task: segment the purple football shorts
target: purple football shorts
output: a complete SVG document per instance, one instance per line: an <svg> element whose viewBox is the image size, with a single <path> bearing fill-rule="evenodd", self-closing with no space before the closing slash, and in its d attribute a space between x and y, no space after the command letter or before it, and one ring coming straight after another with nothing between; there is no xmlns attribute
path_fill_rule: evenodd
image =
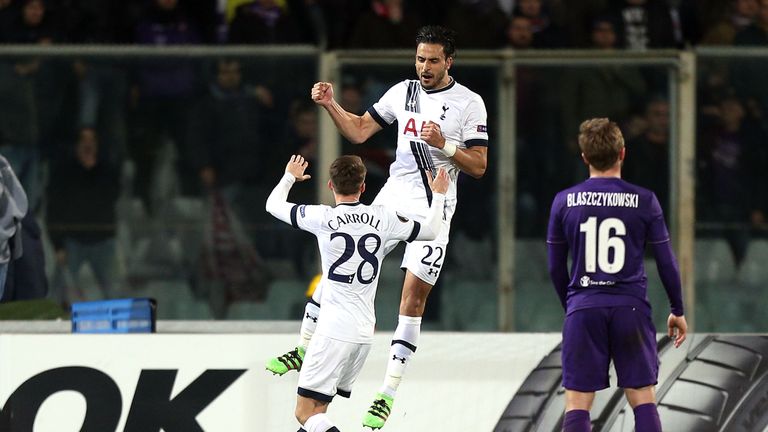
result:
<svg viewBox="0 0 768 432"><path fill-rule="evenodd" d="M563 329L562 357L563 385L566 389L584 392L592 392L609 387L609 364L612 359L617 375L618 386L622 388L638 388L656 384L658 375L659 366L656 341L656 331L648 312L628 305L627 307L599 307L577 310L566 316Z"/></svg>

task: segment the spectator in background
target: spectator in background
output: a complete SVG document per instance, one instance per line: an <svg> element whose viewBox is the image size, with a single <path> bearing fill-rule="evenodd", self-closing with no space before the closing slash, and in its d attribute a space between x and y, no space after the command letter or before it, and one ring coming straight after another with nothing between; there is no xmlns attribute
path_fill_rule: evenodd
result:
<svg viewBox="0 0 768 432"><path fill-rule="evenodd" d="M444 25L455 30L463 47L470 48L482 48L489 49L498 48L504 45L507 18L496 0L458 0L451 6L447 8ZM412 40L409 40L408 47L412 46Z"/></svg>
<svg viewBox="0 0 768 432"><path fill-rule="evenodd" d="M29 56L16 58L0 65L0 98L3 102L0 108L0 149L13 167L26 191L31 209L35 210L38 206L42 193L40 163L41 143L46 142L51 138L52 126L62 99L64 74L54 61L48 60L44 61ZM22 0L14 19L5 34L5 42L17 44L49 44L60 37L53 20L47 12L46 5L42 0Z"/></svg>
<svg viewBox="0 0 768 432"><path fill-rule="evenodd" d="M367 1L353 0L322 0L319 4L326 27L327 43L327 49L337 49L345 47L352 34L356 23L359 17L370 9L370 5Z"/></svg>
<svg viewBox="0 0 768 432"><path fill-rule="evenodd" d="M734 45L736 34L748 27L753 23L759 11L759 7L758 0L731 0L729 11L718 21L705 30L704 34L700 42L703 45Z"/></svg>
<svg viewBox="0 0 768 432"><path fill-rule="evenodd" d="M581 0L577 1L567 0L550 0L548 4L552 19L555 24L562 28L567 38L569 46L585 48L591 46L591 28L593 19L604 12L609 2L608 0Z"/></svg>
<svg viewBox="0 0 768 432"><path fill-rule="evenodd" d="M676 48L681 42L676 35L672 17L672 10L665 0L621 0L611 9L614 22L618 23L617 34L619 41L618 47L633 50L641 50L659 48Z"/></svg>
<svg viewBox="0 0 768 432"><path fill-rule="evenodd" d="M27 197L23 188L6 158L0 155L0 206L4 211L0 216L0 301L4 298L7 275L10 261L19 258L23 252L21 229L22 218L26 215L28 208Z"/></svg>
<svg viewBox="0 0 768 432"><path fill-rule="evenodd" d="M198 176L190 166L186 140L188 110L198 91L198 78L194 63L190 60L173 57L166 59L141 62L136 71L136 81L131 90L131 104L134 108L129 149L136 168L135 189L150 213L155 213L160 204L159 199L152 191L155 187L154 180L155 166L166 139L170 139L178 156L176 169L180 180L182 194L194 194L199 192ZM199 43L201 39L195 22L189 19L176 0L154 0L145 12L135 29L135 41L140 44L155 45L182 45Z"/></svg>
<svg viewBox="0 0 768 432"><path fill-rule="evenodd" d="M640 135L628 141L627 148L632 157L626 159L624 169L624 176L628 181L653 191L657 197L665 215L668 214L669 204L670 174L669 165L670 137L669 104L664 97L655 97L650 99L646 105L645 113L641 120L642 126L642 131Z"/></svg>
<svg viewBox="0 0 768 432"><path fill-rule="evenodd" d="M56 265L71 272L76 286L71 288L77 288L77 276L83 264L89 264L104 298L111 298L116 294L113 288L116 252L115 247L116 214L115 207L119 192L119 178L117 170L100 156L97 132L91 128L83 128L79 133L76 144L68 157L53 166L48 191L48 211L47 218L50 235L56 254ZM63 303L71 303L70 293L58 293Z"/></svg>
<svg viewBox="0 0 768 432"><path fill-rule="evenodd" d="M74 43L105 43L117 41L117 37L119 29L119 20L118 15L121 11L117 7L116 2L106 2L98 0L59 0L59 8L64 10L62 14L68 40Z"/></svg>
<svg viewBox="0 0 768 432"><path fill-rule="evenodd" d="M548 12L544 7L541 0L519 0L513 14L516 15L524 16L530 19L533 33L533 47L538 48L562 48L566 47L567 43L564 33L552 20Z"/></svg>
<svg viewBox="0 0 768 432"><path fill-rule="evenodd" d="M245 85L242 79L240 62L232 59L221 59L216 64L216 80L209 85L208 93L195 107L189 125L190 154L205 190L218 189L243 223L250 224L269 221L269 216L252 203L265 201L271 189L266 183L270 171L277 168L270 167L270 147L265 143L264 130L271 127L272 117L271 108L271 95L268 90L262 87L253 88Z"/></svg>
<svg viewBox="0 0 768 432"><path fill-rule="evenodd" d="M562 73L563 77L560 81L562 85L563 130L566 135L561 139L570 144L572 161L579 162L577 145L573 137L577 135L578 127L584 118L607 117L620 122L626 122L639 104L647 90L647 84L638 67L628 67L608 65L570 70ZM613 19L607 15L594 20L592 34L593 48L606 51L616 49L617 45L617 36ZM580 175L581 167L574 165L572 175Z"/></svg>
<svg viewBox="0 0 768 432"><path fill-rule="evenodd" d="M276 0L256 0L237 6L234 18L230 25L228 37L228 42L236 44L286 44L307 43L311 41L301 39L301 30L290 11L280 6Z"/></svg>
<svg viewBox="0 0 768 432"><path fill-rule="evenodd" d="M760 116L762 121L767 121L763 113L768 112L768 88L763 84L766 74L766 59L762 57L750 57L742 59L729 61L731 67L732 79L738 94L746 100L749 110ZM734 42L736 46L755 46L768 47L768 0L759 0L759 12L754 22L736 35Z"/></svg>
<svg viewBox="0 0 768 432"><path fill-rule="evenodd" d="M74 66L75 75L78 81L77 94L79 103L74 122L77 130L84 128L99 129L103 145L100 149L100 157L109 160L113 166L118 167L126 157L127 150L126 139L127 130L125 106L127 101L128 75L117 59L111 58L83 57L75 60ZM113 44L122 42L120 31L121 19L120 14L126 6L121 3L122 8L115 3L96 0L68 0L70 9L69 18L70 40L76 43L89 44ZM71 157L71 143L66 142L63 153L57 156Z"/></svg>
<svg viewBox="0 0 768 432"><path fill-rule="evenodd" d="M721 228L720 232L729 244L736 266L740 266L745 256L749 240L749 224L762 224L765 220L765 188L755 186L765 184L765 168L768 164L765 142L768 138L765 132L755 120L749 116L742 100L731 93L720 100L718 117L704 118L702 122L705 126L698 141L699 191L697 198L698 211L702 219L717 223Z"/></svg>
<svg viewBox="0 0 768 432"><path fill-rule="evenodd" d="M318 148L318 121L317 110L313 103L302 101L294 101L291 107L289 115L290 120L288 129L283 140L286 151L290 154L300 154L309 162L311 167L314 161L316 161ZM315 194L314 187L316 179L314 177L302 183L309 183L303 188L296 188L295 192L297 197L310 199L298 201L314 201Z"/></svg>
<svg viewBox="0 0 768 432"><path fill-rule="evenodd" d="M367 168L366 184L370 190L379 190L384 184L389 174L389 168L395 157L395 152L391 145L391 139L383 134L377 134L369 138L365 146L354 145L342 136L342 153L360 156ZM347 111L356 115L363 115L367 109L364 94L364 84L351 76L344 76L342 80L339 96L339 105ZM364 194L361 198L364 204L370 204L373 198Z"/></svg>
<svg viewBox="0 0 768 432"><path fill-rule="evenodd" d="M764 46L768 45L768 1L764 0L759 0L759 5L755 19L751 24L747 26L741 31L736 34L734 41L735 45L748 46Z"/></svg>
<svg viewBox="0 0 768 432"><path fill-rule="evenodd" d="M410 48L413 44L413 36L422 24L421 18L406 9L403 0L374 0L370 3L371 9L360 16L355 25L350 38L347 42L347 48Z"/></svg>
<svg viewBox="0 0 768 432"><path fill-rule="evenodd" d="M48 282L45 270L45 257L42 239L42 231L35 217L30 211L21 220L21 228L15 235L20 238L23 254L19 257L8 262L4 293L0 294L2 302L38 299L45 298L48 293Z"/></svg>
<svg viewBox="0 0 768 432"><path fill-rule="evenodd" d="M7 35L8 31L14 23L16 17L18 13L18 1L10 0L0 0L0 43L7 43Z"/></svg>
<svg viewBox="0 0 768 432"><path fill-rule="evenodd" d="M10 43L49 43L56 39L58 30L54 21L47 12L46 5L43 0L21 0L20 13L16 15L10 24L6 34L6 41ZM13 10L9 8L9 13Z"/></svg>
<svg viewBox="0 0 768 432"><path fill-rule="evenodd" d="M521 237L533 237L542 235L546 226L540 222L545 221L548 202L541 201L539 197L548 197L557 192L561 185L552 180L562 177L562 173L556 167L560 161L555 162L562 152L561 138L557 133L561 128L559 121L560 111L559 92L553 89L552 83L558 80L559 69L521 65L515 69L517 105L516 113L517 131L517 172L519 173L517 185L517 203L516 234ZM513 15L507 28L507 44L518 51L533 48L534 36L530 17L523 15ZM461 211L458 207L456 216L463 222L460 226L471 226L471 221L475 210ZM542 160L549 162L535 167L525 161ZM469 187L478 182L468 182L462 186ZM470 204L469 209L475 208Z"/></svg>
<svg viewBox="0 0 768 432"><path fill-rule="evenodd" d="M687 44L692 45L697 45L702 39L705 34L714 26L730 14L730 7L729 2L722 0L679 0L677 3L677 10L679 11L683 35Z"/></svg>
<svg viewBox="0 0 768 432"><path fill-rule="evenodd" d="M531 48L533 43L533 29L531 19L523 15L516 15L511 18L506 30L507 41L507 45L515 49L520 49L522 50Z"/></svg>
<svg viewBox="0 0 768 432"><path fill-rule="evenodd" d="M302 155L310 164L307 173L313 177L294 186L290 195L298 202L311 202L316 201L316 196L317 181L324 181L323 177L312 170L312 163L316 161L318 148L318 110L313 102L302 100L295 100L291 105L289 113L289 120L287 128L281 141L284 151L273 154L272 157L281 157L294 154ZM299 231L292 229L283 233L276 239L275 250L270 253L265 253L266 256L281 257L291 260L298 275L302 277L311 276L314 271L313 264L307 265L307 263L315 263L314 256L316 249L313 245L313 240ZM280 171L273 170L284 168L275 161L271 165L269 173L274 176L275 171L279 176ZM271 229L284 229L283 224L273 224Z"/></svg>

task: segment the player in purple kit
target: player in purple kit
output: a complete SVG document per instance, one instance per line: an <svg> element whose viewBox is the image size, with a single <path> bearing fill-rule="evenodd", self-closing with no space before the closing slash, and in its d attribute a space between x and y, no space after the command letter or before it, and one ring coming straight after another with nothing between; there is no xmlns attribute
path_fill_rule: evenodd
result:
<svg viewBox="0 0 768 432"><path fill-rule="evenodd" d="M609 387L608 371L610 360L614 361L619 387L623 388L635 415L635 430L642 432L662 431L655 401L655 386L658 374L658 363L655 328L651 319L651 307L647 297L647 278L643 264L645 245L650 244L655 255L658 271L670 301L671 311L667 323L669 336L674 338L674 347L679 347L685 339L688 326L684 317L679 269L672 250L662 210L653 192L621 180L621 170L625 155L624 140L617 125L605 118L586 120L581 124L578 140L584 162L589 166L589 179L557 194L552 205L547 236L549 273L566 314L563 329L562 357L563 385L566 390L566 410L563 428L565 432L590 431L589 411L594 399L594 392ZM569 250L573 258L570 276L567 266Z"/></svg>

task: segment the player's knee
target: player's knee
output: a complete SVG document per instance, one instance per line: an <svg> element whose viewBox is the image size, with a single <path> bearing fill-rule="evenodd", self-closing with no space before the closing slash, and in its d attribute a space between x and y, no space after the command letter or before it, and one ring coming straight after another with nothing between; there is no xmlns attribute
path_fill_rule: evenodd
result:
<svg viewBox="0 0 768 432"><path fill-rule="evenodd" d="M595 396L595 392L582 392L574 390L566 389L566 411L575 410L590 410Z"/></svg>
<svg viewBox="0 0 768 432"><path fill-rule="evenodd" d="M631 407L633 408L640 405L656 402L655 397L655 386L651 385L652 386L648 386L637 388L625 388L625 394L627 399Z"/></svg>

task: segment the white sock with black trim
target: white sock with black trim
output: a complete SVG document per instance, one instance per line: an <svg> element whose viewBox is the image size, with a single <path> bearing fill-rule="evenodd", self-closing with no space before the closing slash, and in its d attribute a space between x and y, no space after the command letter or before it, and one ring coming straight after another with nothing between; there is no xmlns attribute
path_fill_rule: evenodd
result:
<svg viewBox="0 0 768 432"><path fill-rule="evenodd" d="M303 425L307 432L327 432L330 430L336 430L335 426L328 416L324 413L318 413L308 418L304 425Z"/></svg>
<svg viewBox="0 0 768 432"><path fill-rule="evenodd" d="M384 385L380 388L380 392L394 398L405 370L412 356L416 350L420 333L422 318L399 315L398 325L394 333L389 355Z"/></svg>
<svg viewBox="0 0 768 432"><path fill-rule="evenodd" d="M306 349L316 329L320 313L320 301L322 289L322 282L317 284L311 298L307 302L304 313L301 326L300 333L299 345Z"/></svg>
<svg viewBox="0 0 768 432"><path fill-rule="evenodd" d="M316 329L320 311L320 306L311 300L309 300L306 305L300 331L299 345L306 349Z"/></svg>

